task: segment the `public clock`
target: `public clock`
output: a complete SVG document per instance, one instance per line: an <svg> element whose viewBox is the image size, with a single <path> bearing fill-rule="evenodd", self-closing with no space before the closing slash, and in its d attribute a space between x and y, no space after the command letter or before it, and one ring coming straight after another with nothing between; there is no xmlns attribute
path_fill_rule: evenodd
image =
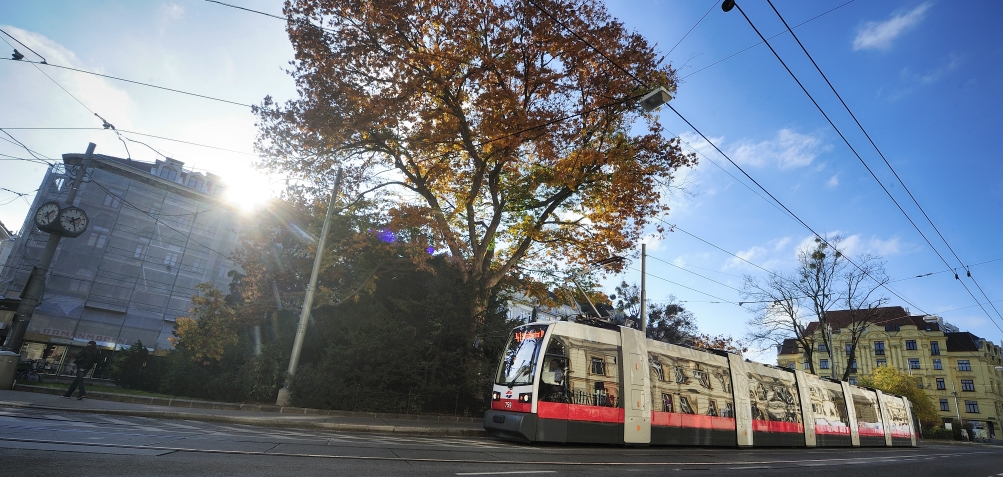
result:
<svg viewBox="0 0 1003 477"><path fill-rule="evenodd" d="M35 225L40 229L46 231L58 230L58 227L56 223L60 212L60 206L55 202L48 202L41 205L34 216Z"/></svg>
<svg viewBox="0 0 1003 477"><path fill-rule="evenodd" d="M65 208L60 212L58 220L61 234L66 237L75 237L80 235L86 230L88 223L88 218L85 212L81 209L76 207L71 206Z"/></svg>

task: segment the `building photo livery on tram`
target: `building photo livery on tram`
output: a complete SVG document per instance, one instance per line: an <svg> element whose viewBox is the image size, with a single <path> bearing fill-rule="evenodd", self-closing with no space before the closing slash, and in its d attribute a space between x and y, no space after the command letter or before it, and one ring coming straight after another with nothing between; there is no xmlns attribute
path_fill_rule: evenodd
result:
<svg viewBox="0 0 1003 477"><path fill-rule="evenodd" d="M499 364L484 425L490 435L526 442L589 443L597 444L815 447L820 446L916 446L918 435L910 404L906 398L789 369L747 361L741 355L724 351L697 349L646 339L641 331L632 328L565 321L526 324L513 330Z"/></svg>

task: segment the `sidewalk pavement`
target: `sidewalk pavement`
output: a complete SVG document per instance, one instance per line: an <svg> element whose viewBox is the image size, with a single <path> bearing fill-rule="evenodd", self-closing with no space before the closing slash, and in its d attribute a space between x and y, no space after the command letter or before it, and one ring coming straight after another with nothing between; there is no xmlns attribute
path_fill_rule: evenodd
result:
<svg viewBox="0 0 1003 477"><path fill-rule="evenodd" d="M61 398L64 389L22 385L18 383L13 390L0 390L0 407L10 407L59 411L147 417L161 419L187 420L315 430L388 433L392 434L455 437L463 436L472 437L487 436L480 418L445 416L350 412L274 406L227 403L146 397L102 392L89 392L84 400Z"/></svg>

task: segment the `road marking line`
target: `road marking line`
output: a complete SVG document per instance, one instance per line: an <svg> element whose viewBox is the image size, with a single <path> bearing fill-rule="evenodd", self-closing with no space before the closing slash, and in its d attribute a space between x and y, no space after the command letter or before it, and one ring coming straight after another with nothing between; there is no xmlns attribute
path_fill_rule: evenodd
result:
<svg viewBox="0 0 1003 477"><path fill-rule="evenodd" d="M556 471L542 470L536 471L513 471L491 472L484 472L462 473L457 473L454 475L498 475L521 474L535 474L552 473L556 473Z"/></svg>
<svg viewBox="0 0 1003 477"><path fill-rule="evenodd" d="M98 415L93 416L112 423L123 425L135 426L137 424L135 423L110 417Z"/></svg>
<svg viewBox="0 0 1003 477"><path fill-rule="evenodd" d="M65 421L69 421L70 419L63 416L57 415L44 415L45 418L54 420Z"/></svg>

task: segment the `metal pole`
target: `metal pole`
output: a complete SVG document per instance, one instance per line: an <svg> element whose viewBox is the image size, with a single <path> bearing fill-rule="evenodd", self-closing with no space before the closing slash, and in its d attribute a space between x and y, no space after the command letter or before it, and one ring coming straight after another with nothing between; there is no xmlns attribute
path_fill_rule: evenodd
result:
<svg viewBox="0 0 1003 477"><path fill-rule="evenodd" d="M646 307L646 244L642 243L641 260L641 279L640 302L640 311L641 331L646 335L647 322L646 313L647 312Z"/></svg>
<svg viewBox="0 0 1003 477"><path fill-rule="evenodd" d="M307 287L291 355L284 387L279 390L276 402L278 406L291 406L291 393L290 388L298 363L310 315L311 308L321 264L327 236L336 201L340 188L343 174L339 167L336 177L335 183L320 236L317 245L317 249L309 283Z"/></svg>
<svg viewBox="0 0 1003 477"><path fill-rule="evenodd" d="M954 397L957 416L958 416L958 425L964 427L961 419L959 403L955 383L952 378L952 393Z"/></svg>
<svg viewBox="0 0 1003 477"><path fill-rule="evenodd" d="M3 346L3 350L19 353L29 323L35 309L40 302L47 278L47 273L61 238L58 233L50 233L38 263L34 266L21 294L21 299L12 321L11 330ZM66 201L66 205L72 205L84 176L86 166L90 161L96 147L95 143L89 143L83 159L78 167Z"/></svg>

